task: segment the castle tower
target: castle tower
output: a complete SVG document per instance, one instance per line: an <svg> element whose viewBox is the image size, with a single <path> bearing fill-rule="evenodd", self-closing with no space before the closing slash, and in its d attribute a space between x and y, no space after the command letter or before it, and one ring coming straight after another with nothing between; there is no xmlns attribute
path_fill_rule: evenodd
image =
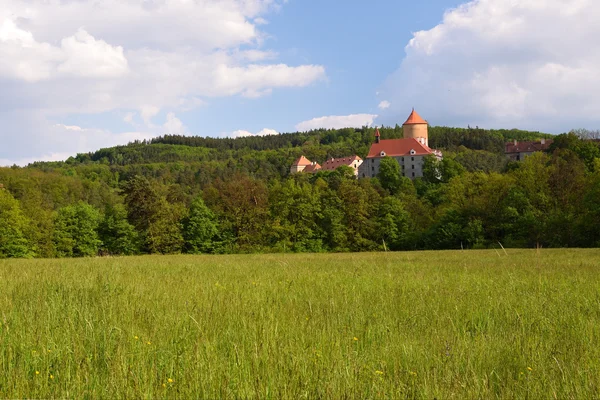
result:
<svg viewBox="0 0 600 400"><path fill-rule="evenodd" d="M411 113L407 120L403 125L404 138L414 138L422 144L428 147L428 123L423 119L419 116L413 108Z"/></svg>
<svg viewBox="0 0 600 400"><path fill-rule="evenodd" d="M376 128L375 135L375 143L380 143L381 137L380 133L378 128Z"/></svg>

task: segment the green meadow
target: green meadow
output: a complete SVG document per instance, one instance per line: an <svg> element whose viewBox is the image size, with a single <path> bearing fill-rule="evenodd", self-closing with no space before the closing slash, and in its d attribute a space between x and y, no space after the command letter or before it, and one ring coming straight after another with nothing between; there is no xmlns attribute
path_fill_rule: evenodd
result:
<svg viewBox="0 0 600 400"><path fill-rule="evenodd" d="M196 256L152 256L113 258L0 260L0 398L9 398L392 398L455 399L472 398L600 398L600 250L506 250L389 253Z"/></svg>

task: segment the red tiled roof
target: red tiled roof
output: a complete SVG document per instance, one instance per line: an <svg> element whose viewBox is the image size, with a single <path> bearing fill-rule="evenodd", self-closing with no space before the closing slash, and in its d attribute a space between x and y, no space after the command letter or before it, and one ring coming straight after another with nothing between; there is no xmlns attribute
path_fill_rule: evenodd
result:
<svg viewBox="0 0 600 400"><path fill-rule="evenodd" d="M333 159L333 158L326 161L323 165L322 169L325 170L334 170L338 168L338 167L342 165L351 166L354 161L357 160L362 160L360 157L355 155L355 156Z"/></svg>
<svg viewBox="0 0 600 400"><path fill-rule="evenodd" d="M425 124L429 124L413 109L410 115L406 121L403 125Z"/></svg>
<svg viewBox="0 0 600 400"><path fill-rule="evenodd" d="M376 158L381 157L381 151L385 152L385 156L401 156L410 155L411 150L415 151L415 155L428 155L434 152L428 147L423 145L413 138L404 138L402 139L394 139L382 140L378 143L374 143L372 144L367 158Z"/></svg>
<svg viewBox="0 0 600 400"><path fill-rule="evenodd" d="M303 172L312 173L317 171L321 169L322 168L320 164L316 163L308 166L303 170Z"/></svg>
<svg viewBox="0 0 600 400"><path fill-rule="evenodd" d="M553 139L545 139L544 143L537 141L512 142L506 143L505 149L505 153L514 153L529 152L544 151L548 149L553 142Z"/></svg>
<svg viewBox="0 0 600 400"><path fill-rule="evenodd" d="M305 156L301 156L300 158L296 160L293 164L293 166L307 166L312 164L310 160L308 160Z"/></svg>

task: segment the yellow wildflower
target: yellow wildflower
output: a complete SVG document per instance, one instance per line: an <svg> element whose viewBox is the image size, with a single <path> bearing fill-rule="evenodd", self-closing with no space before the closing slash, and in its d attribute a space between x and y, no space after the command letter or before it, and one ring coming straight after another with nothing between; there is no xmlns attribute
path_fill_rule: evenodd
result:
<svg viewBox="0 0 600 400"><path fill-rule="evenodd" d="M149 341L147 341L147 345L151 345L151 342Z"/></svg>
<svg viewBox="0 0 600 400"><path fill-rule="evenodd" d="M377 370L374 372L379 375L383 375L384 374L383 371Z"/></svg>
<svg viewBox="0 0 600 400"><path fill-rule="evenodd" d="M139 337L138 336L134 336L135 341L136 340L139 340Z"/></svg>
<svg viewBox="0 0 600 400"><path fill-rule="evenodd" d="M162 387L165 388L166 386L165 382L164 384L163 382Z"/></svg>
<svg viewBox="0 0 600 400"><path fill-rule="evenodd" d="M54 377L51 373L50 378L51 379L52 379L53 381Z"/></svg>
<svg viewBox="0 0 600 400"><path fill-rule="evenodd" d="M531 367L527 367L528 371L532 371L532 368Z"/></svg>
<svg viewBox="0 0 600 400"><path fill-rule="evenodd" d="M40 373L40 372L36 370L35 373L37 375L41 374Z"/></svg>
<svg viewBox="0 0 600 400"><path fill-rule="evenodd" d="M175 381L171 378L168 378L167 382L168 380L168 383L172 383Z"/></svg>
<svg viewBox="0 0 600 400"><path fill-rule="evenodd" d="M356 341L360 340L356 337L353 337L354 342L355 341Z"/></svg>

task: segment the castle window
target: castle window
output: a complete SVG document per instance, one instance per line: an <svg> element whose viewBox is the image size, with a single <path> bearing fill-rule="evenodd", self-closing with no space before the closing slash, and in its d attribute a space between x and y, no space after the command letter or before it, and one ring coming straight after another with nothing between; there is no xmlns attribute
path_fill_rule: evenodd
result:
<svg viewBox="0 0 600 400"><path fill-rule="evenodd" d="M415 177L415 173L413 171L412 176L413 177Z"/></svg>
<svg viewBox="0 0 600 400"><path fill-rule="evenodd" d="M415 165L413 163L412 167L413 171L415 169Z"/></svg>
<svg viewBox="0 0 600 400"><path fill-rule="evenodd" d="M411 157L411 161L414 161L414 157Z"/></svg>

